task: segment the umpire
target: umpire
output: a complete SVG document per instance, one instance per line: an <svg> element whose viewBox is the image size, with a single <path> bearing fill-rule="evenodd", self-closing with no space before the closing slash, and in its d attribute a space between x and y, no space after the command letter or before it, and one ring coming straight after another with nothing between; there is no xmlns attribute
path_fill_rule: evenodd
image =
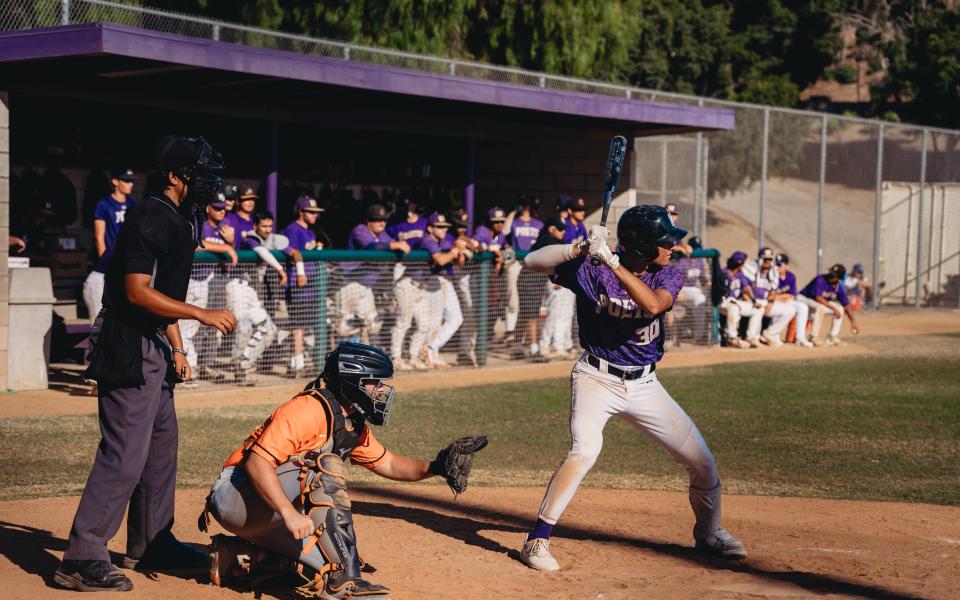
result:
<svg viewBox="0 0 960 600"><path fill-rule="evenodd" d="M213 172L222 168L222 157L202 138L164 137L156 144L156 166L147 197L128 212L106 274L102 310L90 332L94 344L87 376L99 384L99 419L102 438L73 523L63 561L53 577L60 586L80 591L131 591L133 582L110 562L106 544L117 532L129 500L127 548L121 567L157 570L200 567L206 564L206 555L176 540L172 533L177 460L178 428L173 399L174 383L191 378L182 344L178 319L195 319L228 335L236 328L236 318L227 310L206 310L184 303L198 234L197 217L216 193L221 180Z"/></svg>

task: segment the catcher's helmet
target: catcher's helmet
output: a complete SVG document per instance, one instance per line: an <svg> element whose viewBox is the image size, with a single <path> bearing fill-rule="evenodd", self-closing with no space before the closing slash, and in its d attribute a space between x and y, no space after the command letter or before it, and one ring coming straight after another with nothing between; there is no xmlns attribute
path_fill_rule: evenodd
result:
<svg viewBox="0 0 960 600"><path fill-rule="evenodd" d="M339 399L347 401L371 423L375 425L386 425L395 393L393 386L382 385L382 381L393 377L394 373L393 363L387 354L375 346L352 342L341 342L338 347L327 355L323 371L320 376L329 390L336 394ZM364 384L376 384L374 391L369 393ZM307 387L315 387L316 382Z"/></svg>
<svg viewBox="0 0 960 600"><path fill-rule="evenodd" d="M673 225L668 211L664 207L652 205L643 205L630 208L622 214L617 224L618 248L619 253L632 252L646 260L650 260L656 257L658 253L658 247L667 244L674 245L687 235L687 231Z"/></svg>
<svg viewBox="0 0 960 600"><path fill-rule="evenodd" d="M835 277L841 280L845 278L846 273L846 269L844 265L838 263L831 266L827 273L827 277Z"/></svg>

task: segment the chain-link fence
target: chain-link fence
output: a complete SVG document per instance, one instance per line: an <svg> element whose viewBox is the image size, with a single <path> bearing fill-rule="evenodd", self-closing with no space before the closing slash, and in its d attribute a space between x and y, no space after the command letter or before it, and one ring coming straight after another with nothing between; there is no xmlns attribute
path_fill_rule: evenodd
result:
<svg viewBox="0 0 960 600"><path fill-rule="evenodd" d="M229 308L238 318L238 331L226 337L193 321L181 321L183 343L200 384L236 384L239 380L252 384L318 373L325 354L346 339L379 345L390 353L401 370L424 370L456 365L468 367L522 360L534 362L575 358L580 352L576 319L576 299L572 292L551 283L545 275L525 269L520 261L501 263L489 252L448 271L438 270L424 251L415 251L400 259L392 251L304 251L306 280L300 287L291 267L287 286L281 286L281 276L251 252L241 251L239 264L230 266L211 254L199 253L193 267L187 302L206 308ZM665 320L665 343L669 346L705 346L715 343L715 318L712 300L716 253L707 251L673 261L686 277L678 301Z"/></svg>

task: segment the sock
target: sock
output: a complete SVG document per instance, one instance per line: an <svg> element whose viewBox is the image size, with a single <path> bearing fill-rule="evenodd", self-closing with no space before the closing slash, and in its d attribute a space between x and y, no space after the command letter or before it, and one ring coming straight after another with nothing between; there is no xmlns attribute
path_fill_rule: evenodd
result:
<svg viewBox="0 0 960 600"><path fill-rule="evenodd" d="M538 343L532 343L530 347L530 350L531 354L535 354L533 355L539 354L540 350L540 347Z"/></svg>
<svg viewBox="0 0 960 600"><path fill-rule="evenodd" d="M542 538L549 539L554 525L547 523L541 519L538 519L534 528L528 536L527 540L538 538Z"/></svg>

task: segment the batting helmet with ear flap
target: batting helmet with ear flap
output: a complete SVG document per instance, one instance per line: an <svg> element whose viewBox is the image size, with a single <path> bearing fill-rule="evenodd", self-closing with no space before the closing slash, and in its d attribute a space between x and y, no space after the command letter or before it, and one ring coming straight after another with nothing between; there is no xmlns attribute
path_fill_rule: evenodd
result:
<svg viewBox="0 0 960 600"><path fill-rule="evenodd" d="M618 248L619 253L632 252L646 260L650 260L658 256L658 247L668 245L673 246L687 235L687 231L673 225L669 212L664 207L652 205L643 205L630 208L622 214L617 224Z"/></svg>

